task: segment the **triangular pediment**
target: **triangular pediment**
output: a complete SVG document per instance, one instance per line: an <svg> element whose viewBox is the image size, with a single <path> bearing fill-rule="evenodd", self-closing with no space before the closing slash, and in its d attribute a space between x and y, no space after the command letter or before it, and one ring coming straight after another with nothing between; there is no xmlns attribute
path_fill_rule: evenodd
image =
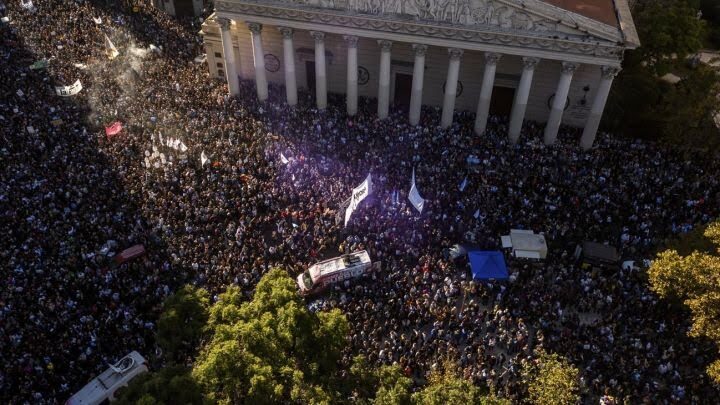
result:
<svg viewBox="0 0 720 405"><path fill-rule="evenodd" d="M381 16L385 18L412 19L420 22L483 29L516 31L520 34L524 32L561 38L565 36L593 37L600 41L623 42L622 32L616 27L570 11L541 0L268 0L264 0L264 4L281 4L287 7L314 8L342 11L360 16L364 15Z"/></svg>

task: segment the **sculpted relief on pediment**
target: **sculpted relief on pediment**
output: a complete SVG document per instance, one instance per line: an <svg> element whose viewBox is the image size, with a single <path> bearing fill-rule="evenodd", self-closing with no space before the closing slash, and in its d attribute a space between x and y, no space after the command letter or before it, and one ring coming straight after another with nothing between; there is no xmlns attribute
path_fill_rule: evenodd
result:
<svg viewBox="0 0 720 405"><path fill-rule="evenodd" d="M378 15L400 15L411 16L418 20L470 26L481 25L488 26L495 26L505 29L510 29L541 32L556 31L558 27L556 23L528 13L495 0L283 0L284 3L342 10L365 14Z"/></svg>

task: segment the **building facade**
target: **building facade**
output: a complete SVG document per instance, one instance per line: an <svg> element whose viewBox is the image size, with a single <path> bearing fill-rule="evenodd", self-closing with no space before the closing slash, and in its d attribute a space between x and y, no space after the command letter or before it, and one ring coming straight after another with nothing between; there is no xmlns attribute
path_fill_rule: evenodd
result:
<svg viewBox="0 0 720 405"><path fill-rule="evenodd" d="M152 5L170 15L177 17L199 16L203 13L204 1L202 0L152 0Z"/></svg>
<svg viewBox="0 0 720 405"><path fill-rule="evenodd" d="M216 2L216 13L202 25L210 76L226 78L231 93L238 93L238 78L255 80L260 101L267 99L267 81L285 84L288 104L297 104L297 89L301 87L314 91L318 109L326 108L328 92L347 94L347 114L356 114L358 96L377 97L379 118L387 117L390 103L407 106L409 123L419 123L422 104L438 106L442 109L441 126L451 126L454 110L477 111L475 132L483 134L489 114L509 115L509 138L517 142L524 119L546 122L545 144L554 143L560 123L584 128L581 146L586 149L592 146L613 79L619 71L624 51L640 45L626 0L222 0Z"/></svg>

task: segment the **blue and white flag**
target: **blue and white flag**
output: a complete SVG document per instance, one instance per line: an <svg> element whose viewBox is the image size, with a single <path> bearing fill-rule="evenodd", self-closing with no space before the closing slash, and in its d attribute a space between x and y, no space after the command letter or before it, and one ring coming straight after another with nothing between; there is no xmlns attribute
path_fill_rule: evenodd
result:
<svg viewBox="0 0 720 405"><path fill-rule="evenodd" d="M424 206L425 201L420 195L417 189L415 182L415 172L413 167L413 170L411 184L411 188L408 196L409 200L413 206L417 209L419 213L422 213Z"/></svg>
<svg viewBox="0 0 720 405"><path fill-rule="evenodd" d="M462 192L463 192L467 185L468 185L468 181L467 176L466 176L459 186L459 191Z"/></svg>
<svg viewBox="0 0 720 405"><path fill-rule="evenodd" d="M475 219L478 219L480 215L480 211L478 208L475 213L473 215Z"/></svg>

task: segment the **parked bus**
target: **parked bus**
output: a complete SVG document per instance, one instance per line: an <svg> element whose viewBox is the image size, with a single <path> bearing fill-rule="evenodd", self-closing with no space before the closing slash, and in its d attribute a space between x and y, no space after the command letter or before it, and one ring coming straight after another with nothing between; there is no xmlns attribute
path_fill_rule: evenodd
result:
<svg viewBox="0 0 720 405"><path fill-rule="evenodd" d="M65 405L96 405L103 404L116 400L115 394L117 390L128 385L129 382L138 375L148 371L145 359L136 351L133 351L121 359L114 365L109 365L108 369L93 379L84 387L69 399L67 400Z"/></svg>
<svg viewBox="0 0 720 405"><path fill-rule="evenodd" d="M369 255L366 250L326 260L315 264L297 277L297 281L301 295L307 295L320 292L332 284L360 276L371 268L372 264Z"/></svg>

